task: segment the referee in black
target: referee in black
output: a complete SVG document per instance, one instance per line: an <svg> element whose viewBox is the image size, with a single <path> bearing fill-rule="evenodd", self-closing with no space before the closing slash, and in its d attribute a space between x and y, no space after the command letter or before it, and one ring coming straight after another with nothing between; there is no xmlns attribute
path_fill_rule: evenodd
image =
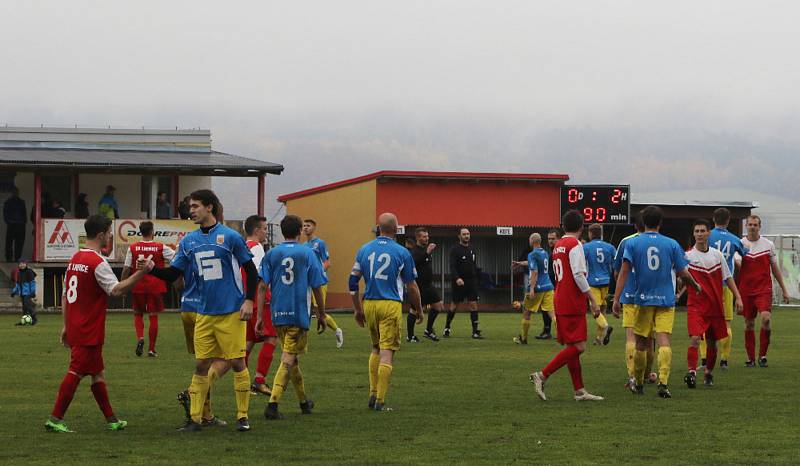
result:
<svg viewBox="0 0 800 466"><path fill-rule="evenodd" d="M416 242L414 246L411 250L417 272L417 277L416 281L420 291L422 307L431 306L428 315L427 327L424 333L425 337L435 342L440 340L439 339L433 328L434 322L439 313L443 310L443 302L440 294L433 284L433 271L431 255L437 244L429 242L429 231L424 227L418 227L415 231L415 238ZM410 314L406 325L413 336L413 327L416 323L417 317Z"/></svg>
<svg viewBox="0 0 800 466"><path fill-rule="evenodd" d="M459 305L467 300L472 326L472 339L483 339L479 327L477 307L478 301L478 282L479 278L476 261L476 254L470 246L470 231L466 228L461 228L459 232L459 243L453 246L450 251L450 270L452 282L452 301L447 316L446 325L443 332L443 337L449 337L451 333L451 324Z"/></svg>

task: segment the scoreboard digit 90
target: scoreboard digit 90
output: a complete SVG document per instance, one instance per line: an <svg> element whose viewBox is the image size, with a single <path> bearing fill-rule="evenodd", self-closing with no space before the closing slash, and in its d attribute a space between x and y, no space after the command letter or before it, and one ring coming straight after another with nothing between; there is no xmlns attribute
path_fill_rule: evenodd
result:
<svg viewBox="0 0 800 466"><path fill-rule="evenodd" d="M630 185L563 185L561 189L561 215L570 210L577 210L583 214L585 223L614 224L630 224Z"/></svg>

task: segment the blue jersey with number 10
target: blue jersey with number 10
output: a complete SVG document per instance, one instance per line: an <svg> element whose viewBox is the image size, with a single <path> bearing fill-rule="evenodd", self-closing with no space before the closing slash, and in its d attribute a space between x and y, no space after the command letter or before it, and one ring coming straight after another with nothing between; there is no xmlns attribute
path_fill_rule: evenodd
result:
<svg viewBox="0 0 800 466"><path fill-rule="evenodd" d="M684 270L689 266L684 252L676 241L672 239L655 232L644 232L628 241L625 247L623 258L631 264L635 270L637 286L635 298L635 304L642 306L675 307L675 272Z"/></svg>
<svg viewBox="0 0 800 466"><path fill-rule="evenodd" d="M609 285L611 278L614 257L616 253L615 248L610 244L599 239L595 239L583 245L588 267L588 273L587 280L590 286L595 287L604 287Z"/></svg>
<svg viewBox="0 0 800 466"><path fill-rule="evenodd" d="M417 276L414 261L409 251L391 238L381 236L362 246L358 251L353 268L353 272L362 276L366 285L364 300L391 300L403 302L403 284L413 282Z"/></svg>
<svg viewBox="0 0 800 466"><path fill-rule="evenodd" d="M317 288L327 283L321 263L311 249L293 241L287 241L271 249L262 260L260 271L260 278L271 287L271 299L270 306L273 324L277 326L295 326L305 329L309 328L310 320L311 288Z"/></svg>

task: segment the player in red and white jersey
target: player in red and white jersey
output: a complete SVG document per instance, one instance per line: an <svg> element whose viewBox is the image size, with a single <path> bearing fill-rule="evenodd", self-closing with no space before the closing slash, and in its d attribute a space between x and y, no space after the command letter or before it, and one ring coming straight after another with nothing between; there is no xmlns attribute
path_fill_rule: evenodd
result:
<svg viewBox="0 0 800 466"><path fill-rule="evenodd" d="M134 324L137 340L135 354L140 357L143 353L144 343L144 324L143 315L146 311L149 316L149 338L148 357L156 357L155 345L158 333L158 314L164 310L163 294L167 291L165 282L147 274L143 279L134 286L132 293L132 305L134 313ZM126 254L122 275L123 280L137 270L136 263L139 259L151 259L156 268L163 268L167 266L175 255L174 250L162 243L153 241L154 237L154 224L148 220L140 223L139 230L142 236L142 241L134 243L130 246Z"/></svg>
<svg viewBox="0 0 800 466"><path fill-rule="evenodd" d="M104 376L104 365L102 354L105 332L105 319L107 310L108 296L123 296L152 268L152 262L144 260L139 263L140 270L119 283L109 264L99 253L112 238L111 220L104 216L93 215L85 221L86 247L73 255L66 269L62 298L62 308L64 319L64 326L61 331L61 342L71 349L71 357L68 371L61 383L53 410L45 426L48 431L59 432L71 432L62 420L82 378L89 374L92 378L91 391L107 422L109 430L122 430L128 423L116 418L110 403Z"/></svg>
<svg viewBox="0 0 800 466"><path fill-rule="evenodd" d="M781 288L784 302L788 304L790 296L777 262L774 244L766 238L760 236L761 220L758 215L750 215L746 222L747 236L742 239L742 245L749 250L742 259L741 266L737 281L743 300L743 309L742 314L745 319L745 346L748 357L746 367L755 367L755 319L760 313L761 319L759 358L759 366L767 368L767 360L766 356L770 340L771 329L772 287L772 273Z"/></svg>
<svg viewBox="0 0 800 466"><path fill-rule="evenodd" d="M276 330L272 323L271 312L269 307L270 301L270 289L267 288L265 295L257 298L257 302L264 301L253 314L247 325L246 361L249 361L249 356L256 343L263 342L259 355L254 380L251 386L251 393L271 396L271 390L265 380L272 362L275 348L278 341ZM266 255L262 244L266 242L267 230L266 217L253 215L246 219L244 225L247 245L253 255L253 262L260 271L262 259ZM258 320L258 311L262 313L262 329L256 329L256 324ZM242 269L243 279L245 274ZM247 282L246 278L243 283Z"/></svg>
<svg viewBox="0 0 800 466"><path fill-rule="evenodd" d="M689 389L695 388L699 346L704 334L707 346L704 379L705 386L713 386L713 371L717 356L717 342L727 337L727 324L724 311L723 282L727 285L735 300L734 306L738 311L742 311L742 300L724 255L720 250L709 247L708 241L711 230L711 223L704 219L698 219L693 224L694 247L687 252L686 257L689 263L689 272L701 288L701 293L687 293L687 323L690 345L687 351L688 372L684 379Z"/></svg>
<svg viewBox="0 0 800 466"><path fill-rule="evenodd" d="M532 373L529 380L534 384L536 393L542 400L546 400L544 389L545 381L562 366L567 365L575 391L574 396L575 401L600 401L602 397L588 393L583 386L580 356L586 349L587 329L585 312L587 300L595 318L600 314L599 306L592 294L586 277L587 269L583 246L579 240L583 227L583 217L577 210L570 210L563 215L562 222L566 234L556 244L552 254L552 263L557 283L555 291L554 303L557 326L557 336L559 343L566 346L541 371Z"/></svg>

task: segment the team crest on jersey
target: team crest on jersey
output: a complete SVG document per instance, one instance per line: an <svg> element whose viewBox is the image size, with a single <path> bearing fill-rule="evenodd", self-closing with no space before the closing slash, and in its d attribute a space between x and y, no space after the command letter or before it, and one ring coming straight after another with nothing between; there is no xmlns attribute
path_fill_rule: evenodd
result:
<svg viewBox="0 0 800 466"><path fill-rule="evenodd" d="M216 236L216 243L217 245L221 245L224 244L225 239L224 235L220 234Z"/></svg>

